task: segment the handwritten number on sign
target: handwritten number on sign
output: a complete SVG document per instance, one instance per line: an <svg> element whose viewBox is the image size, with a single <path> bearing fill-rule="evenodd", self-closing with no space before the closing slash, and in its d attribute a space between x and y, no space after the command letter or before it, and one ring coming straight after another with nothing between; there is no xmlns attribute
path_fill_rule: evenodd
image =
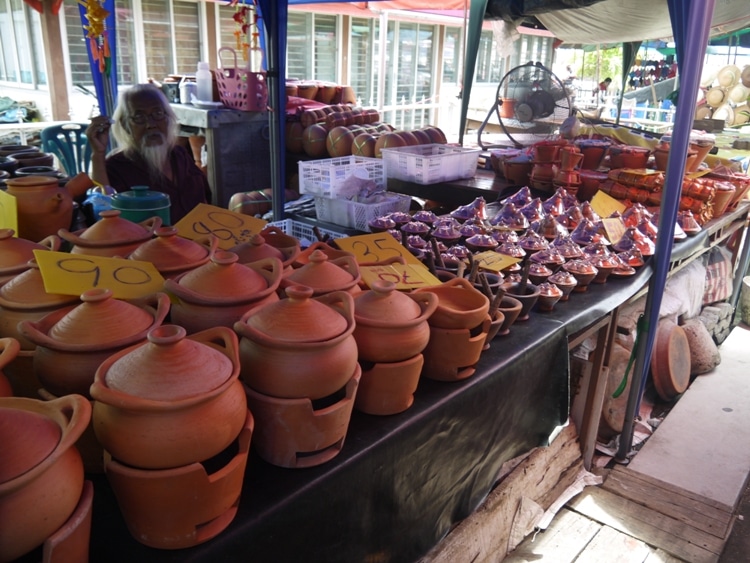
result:
<svg viewBox="0 0 750 563"><path fill-rule="evenodd" d="M206 218L210 220L211 224L201 221L196 221L193 225L194 232L201 235L205 235L212 234L222 241L232 241L238 244L248 240L254 233L249 229L243 229L238 232L235 231L244 225L243 218L236 213L212 211L207 214Z"/></svg>
<svg viewBox="0 0 750 563"><path fill-rule="evenodd" d="M69 258L57 260L57 266L64 271L76 274L93 274L93 281L90 287L95 288L99 286L101 275L101 269L94 262L84 258ZM151 282L151 276L146 272L136 267L124 266L113 269L112 276L119 283L127 285L137 285L146 284Z"/></svg>
<svg viewBox="0 0 750 563"><path fill-rule="evenodd" d="M352 247L357 255L362 257L364 262L380 262L393 257L397 257L401 255L399 251L389 246L390 241L385 238L383 239L376 239L371 241L376 248L374 248L364 241L358 240L353 242Z"/></svg>

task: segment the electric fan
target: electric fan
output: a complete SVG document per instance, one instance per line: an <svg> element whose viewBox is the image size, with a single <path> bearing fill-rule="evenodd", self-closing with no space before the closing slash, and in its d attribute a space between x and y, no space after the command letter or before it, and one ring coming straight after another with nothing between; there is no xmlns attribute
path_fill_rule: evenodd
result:
<svg viewBox="0 0 750 563"><path fill-rule="evenodd" d="M511 69L500 81L494 103L478 130L478 144L483 149L491 148L482 144L482 133L490 118L495 114L503 131L516 147L528 146L557 134L564 120L574 114L568 94L561 80L550 70L540 63L530 62Z"/></svg>

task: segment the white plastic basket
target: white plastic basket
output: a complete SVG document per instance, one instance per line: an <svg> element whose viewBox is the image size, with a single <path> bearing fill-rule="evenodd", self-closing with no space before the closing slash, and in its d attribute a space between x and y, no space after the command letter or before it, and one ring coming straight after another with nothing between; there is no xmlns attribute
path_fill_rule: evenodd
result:
<svg viewBox="0 0 750 563"><path fill-rule="evenodd" d="M289 219L279 221L269 222L268 225L276 227L280 229L286 234L290 235L300 240L302 247L306 247L319 240L314 231L315 226L302 222ZM341 238L349 236L347 234L330 230L325 228L317 227L319 232L323 235L328 235L332 238Z"/></svg>
<svg viewBox="0 0 750 563"><path fill-rule="evenodd" d="M370 232L369 224L374 218L394 212L409 212L412 197L401 194L386 191L387 200L377 203L366 204L343 199L320 197L314 197L317 219L366 232Z"/></svg>
<svg viewBox="0 0 750 563"><path fill-rule="evenodd" d="M382 149L382 158L386 177L425 185L466 178L475 177L480 149L459 147L440 144L428 144L412 146L389 148Z"/></svg>
<svg viewBox="0 0 750 563"><path fill-rule="evenodd" d="M305 193L317 196L332 197L336 196L336 187L354 174L355 170L366 171L369 179L373 180L380 190L385 190L385 177L382 159L353 156L341 157L308 161L302 161L298 163L300 193Z"/></svg>

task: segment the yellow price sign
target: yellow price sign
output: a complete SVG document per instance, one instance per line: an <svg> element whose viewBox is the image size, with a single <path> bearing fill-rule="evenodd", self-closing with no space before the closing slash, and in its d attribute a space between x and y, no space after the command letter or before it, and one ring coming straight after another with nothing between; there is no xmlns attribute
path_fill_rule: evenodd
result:
<svg viewBox="0 0 750 563"><path fill-rule="evenodd" d="M424 287L430 287L440 285L442 282L436 277L422 264L389 264L391 265L361 266L360 272L363 280L370 288L374 281L380 280L392 282L396 284L396 289L403 290L409 290Z"/></svg>
<svg viewBox="0 0 750 563"><path fill-rule="evenodd" d="M623 213L626 209L626 205L603 191L599 190L594 196L591 201L591 205L594 211L602 218L610 217L615 212Z"/></svg>
<svg viewBox="0 0 750 563"><path fill-rule="evenodd" d="M218 245L222 250L227 250L239 244L249 241L253 235L260 233L267 223L264 220L207 204L200 204L193 209L175 225L180 236L193 240L212 234L219 240Z"/></svg>
<svg viewBox="0 0 750 563"><path fill-rule="evenodd" d="M359 264L363 264L383 262L394 258L401 257L409 264L421 265L423 264L389 233L386 232L382 233L374 233L343 238L336 239L335 243L341 250L352 253Z"/></svg>
<svg viewBox="0 0 750 563"><path fill-rule="evenodd" d="M17 211L17 202L15 196L7 193L5 190L0 190L0 228L6 228L13 229L17 236L18 232Z"/></svg>
<svg viewBox="0 0 750 563"><path fill-rule="evenodd" d="M607 234L607 238L612 244L616 244L624 234L627 229L623 220L619 217L602 218L602 224Z"/></svg>
<svg viewBox="0 0 750 563"><path fill-rule="evenodd" d="M52 251L34 250L34 255L40 269L45 289L48 293L70 295L79 295L88 289L99 288L111 289L114 297L120 299L133 299L147 296L163 289L164 279L152 263L127 259L85 255Z"/></svg>
<svg viewBox="0 0 750 563"><path fill-rule="evenodd" d="M490 250L475 254L474 257L474 261L478 263L480 268L489 270L499 272L507 268L520 261L521 259Z"/></svg>

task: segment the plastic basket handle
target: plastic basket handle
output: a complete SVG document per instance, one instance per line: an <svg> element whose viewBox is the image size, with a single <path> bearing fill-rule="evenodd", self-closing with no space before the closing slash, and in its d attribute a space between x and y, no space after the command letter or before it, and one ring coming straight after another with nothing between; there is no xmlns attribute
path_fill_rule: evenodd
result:
<svg viewBox="0 0 750 563"><path fill-rule="evenodd" d="M234 65L233 67L236 71L238 67L237 64L237 54L235 50L230 47L222 47L217 51L219 62L219 70L223 70L226 68L223 64L222 58L221 56L223 51L231 52L234 59Z"/></svg>

